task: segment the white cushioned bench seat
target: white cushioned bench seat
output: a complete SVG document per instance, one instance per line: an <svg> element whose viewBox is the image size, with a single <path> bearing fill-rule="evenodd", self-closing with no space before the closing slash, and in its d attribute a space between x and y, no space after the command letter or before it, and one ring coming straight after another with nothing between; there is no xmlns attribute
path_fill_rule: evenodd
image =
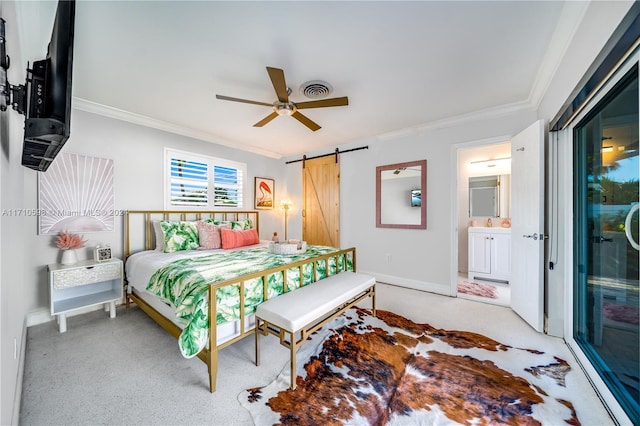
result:
<svg viewBox="0 0 640 426"><path fill-rule="evenodd" d="M258 306L255 313L260 319L289 331L295 332L355 297L375 284L375 277L350 271L345 271L314 283L297 289L266 301Z"/></svg>
<svg viewBox="0 0 640 426"><path fill-rule="evenodd" d="M296 349L306 341L307 336L351 307L368 297L372 297L372 313L375 317L375 278L368 275L350 271L344 271L339 273L271 299L264 302L257 307L255 312L256 320L256 365L259 365L259 335L273 334L280 337L280 343L290 349L291 389L296 389Z"/></svg>

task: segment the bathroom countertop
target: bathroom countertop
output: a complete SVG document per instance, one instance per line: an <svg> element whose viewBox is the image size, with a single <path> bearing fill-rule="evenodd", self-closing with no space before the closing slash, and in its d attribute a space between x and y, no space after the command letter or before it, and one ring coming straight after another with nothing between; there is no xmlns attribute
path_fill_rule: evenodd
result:
<svg viewBox="0 0 640 426"><path fill-rule="evenodd" d="M472 226L468 228L469 232L485 232L504 233L510 233L512 228L494 227L476 226Z"/></svg>

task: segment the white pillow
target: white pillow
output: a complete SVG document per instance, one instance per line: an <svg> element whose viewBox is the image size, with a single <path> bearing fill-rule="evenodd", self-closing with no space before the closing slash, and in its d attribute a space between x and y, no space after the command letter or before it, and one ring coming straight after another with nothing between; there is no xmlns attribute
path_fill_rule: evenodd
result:
<svg viewBox="0 0 640 426"><path fill-rule="evenodd" d="M164 251L164 245L165 247L164 238L164 233L161 226L161 221L159 220L153 220L152 223L155 235L155 241L156 245L155 250L158 251Z"/></svg>

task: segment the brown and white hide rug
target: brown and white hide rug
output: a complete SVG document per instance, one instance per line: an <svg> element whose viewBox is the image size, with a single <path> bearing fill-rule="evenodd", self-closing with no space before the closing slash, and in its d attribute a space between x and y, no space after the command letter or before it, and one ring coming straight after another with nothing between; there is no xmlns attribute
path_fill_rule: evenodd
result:
<svg viewBox="0 0 640 426"><path fill-rule="evenodd" d="M511 347L476 333L452 330L437 329L427 324L419 324L391 312L378 310L376 319L366 310L353 308L318 331L299 350L297 356L297 390L289 390L289 367L288 362L276 380L267 386L248 389L239 395L240 402L251 414L256 425L319 425L338 424L361 425L491 425L500 424L523 425L580 425L569 396L579 397L580 392L571 388L570 366L564 360L536 350Z"/></svg>

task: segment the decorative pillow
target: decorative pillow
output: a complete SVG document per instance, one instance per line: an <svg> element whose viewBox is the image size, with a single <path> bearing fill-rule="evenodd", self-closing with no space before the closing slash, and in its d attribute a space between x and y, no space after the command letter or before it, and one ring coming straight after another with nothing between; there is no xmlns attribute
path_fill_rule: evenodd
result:
<svg viewBox="0 0 640 426"><path fill-rule="evenodd" d="M231 229L229 224L216 225L202 221L196 222L198 233L199 245L198 249L202 250L211 249L217 249L221 248L221 240L220 229L223 228Z"/></svg>
<svg viewBox="0 0 640 426"><path fill-rule="evenodd" d="M260 243L257 230L253 228L248 230L234 230L223 228L220 229L221 237L221 244L223 249L228 249L256 244Z"/></svg>
<svg viewBox="0 0 640 426"><path fill-rule="evenodd" d="M217 225L229 224L232 230L245 230L253 228L253 221L248 218L242 220L236 221L224 221L216 219L209 218L204 220L205 222L210 223Z"/></svg>
<svg viewBox="0 0 640 426"><path fill-rule="evenodd" d="M247 218L239 222L242 223L244 223L244 228L242 228L246 230L254 228L252 219Z"/></svg>
<svg viewBox="0 0 640 426"><path fill-rule="evenodd" d="M194 250L199 247L198 230L195 222L182 222L161 221L161 225L164 235L164 252L167 253L186 250Z"/></svg>
<svg viewBox="0 0 640 426"><path fill-rule="evenodd" d="M160 220L155 220L151 222L154 230L156 247L155 246L155 250L160 251L164 251L164 234L162 229L161 222Z"/></svg>

